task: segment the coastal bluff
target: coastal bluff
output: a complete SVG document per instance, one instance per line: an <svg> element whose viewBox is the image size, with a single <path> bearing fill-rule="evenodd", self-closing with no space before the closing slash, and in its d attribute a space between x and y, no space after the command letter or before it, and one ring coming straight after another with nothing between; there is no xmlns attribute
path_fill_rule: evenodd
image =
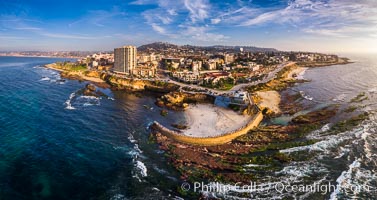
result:
<svg viewBox="0 0 377 200"><path fill-rule="evenodd" d="M198 145L205 146L211 146L224 144L229 142L233 140L238 137L248 133L248 131L252 129L257 127L263 119L263 115L262 112L258 112L250 121L248 124L234 131L221 135L213 137L192 137L184 135L176 131L168 129L159 123L155 121L151 126L152 130L153 130L157 133L159 133L176 141L188 144Z"/></svg>
<svg viewBox="0 0 377 200"><path fill-rule="evenodd" d="M134 91L150 91L166 93L178 90L180 86L174 84L161 81L158 81L146 80L122 78L107 74L108 73L102 73L99 78L100 78L112 86L118 89L126 89Z"/></svg>

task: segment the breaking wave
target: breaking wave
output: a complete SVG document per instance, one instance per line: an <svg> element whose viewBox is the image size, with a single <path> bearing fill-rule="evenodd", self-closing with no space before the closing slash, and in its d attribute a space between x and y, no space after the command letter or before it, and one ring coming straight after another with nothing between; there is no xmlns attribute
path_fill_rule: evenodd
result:
<svg viewBox="0 0 377 200"><path fill-rule="evenodd" d="M299 91L300 95L305 99L311 101L313 101L313 97L312 97L308 95L303 91Z"/></svg>
<svg viewBox="0 0 377 200"><path fill-rule="evenodd" d="M67 100L66 99L65 105L66 105L65 109L72 110L76 109L72 106L72 101L75 97L76 93L75 95L75 91L73 94L72 92Z"/></svg>
<svg viewBox="0 0 377 200"><path fill-rule="evenodd" d="M137 145L137 140L135 140L133 135L130 133L128 137L129 141L133 144L133 149L129 152L128 153L131 157L132 155L134 165L133 176L135 178L140 182L143 180L141 179L148 176L147 170L148 171L146 166L145 165L141 160L143 151L140 149L138 143Z"/></svg>

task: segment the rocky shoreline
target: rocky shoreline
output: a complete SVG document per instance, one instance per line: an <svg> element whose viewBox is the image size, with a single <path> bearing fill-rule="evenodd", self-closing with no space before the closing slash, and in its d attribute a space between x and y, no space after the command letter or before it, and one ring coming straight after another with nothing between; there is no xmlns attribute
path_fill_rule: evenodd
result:
<svg viewBox="0 0 377 200"><path fill-rule="evenodd" d="M312 67L310 68L317 67L326 67L334 65L342 65L354 63L347 58L340 58L339 56L339 60L336 62L314 62L298 63L298 64L303 67Z"/></svg>
<svg viewBox="0 0 377 200"><path fill-rule="evenodd" d="M215 100L215 97L211 95L199 93L182 92L178 92L174 91L169 93L162 96L156 100L156 105L160 107L169 109L177 111L183 111L188 108L189 104L204 103L213 104Z"/></svg>
<svg viewBox="0 0 377 200"><path fill-rule="evenodd" d="M241 136L226 144L214 146L199 146L186 144L175 141L156 131L152 132L151 140L156 142L165 153L168 158L171 165L181 173L181 178L183 181L192 182L202 181L209 182L213 181L228 184L241 182L246 184L252 181L258 181L259 176L263 177L268 171L281 170L286 163L294 162L297 158L292 155L280 153L279 150L313 144L319 141L305 138L307 135L313 131L321 128L330 122L335 124L328 130L332 134L337 134L342 131L349 130L361 123L364 120L368 118L368 114L360 112L356 109L352 109L350 114L350 108L342 108L341 110L337 104L331 105L296 116L300 112L308 108L304 104L300 103L303 99L302 94L282 93L297 83L307 82L304 80L299 80L288 75L294 70L302 65L294 65L291 67L283 70L278 74L277 78L265 84L261 84L247 89L252 92L269 91L275 91L282 96L281 101L277 103L281 113L271 112L267 106L265 112L271 119L284 114L290 116L294 116L287 125L279 125L271 123L267 123ZM347 113L349 118L339 121L334 121L337 115L342 113ZM199 199L201 194L188 193L179 189L178 190L182 196L187 196L196 195ZM248 166L253 166L251 174Z"/></svg>
<svg viewBox="0 0 377 200"><path fill-rule="evenodd" d="M213 146L198 146L178 142L155 130L150 134L150 141L156 143L164 151L171 165L181 173L181 180L190 182L201 181L218 181L228 183L242 182L247 183L254 180L258 180L258 176L262 176L265 171L280 169L286 164L293 161L297 158L279 152L278 150L312 144L318 141L306 139L305 136L311 132L320 128L332 120L339 112L350 112L350 118L336 123L331 129L332 134L352 128L368 117L366 113L359 113L357 109L348 109L340 110L337 105L331 105L326 107L293 117L287 125L280 125L267 123L225 144ZM151 91L164 94L156 100L156 104L163 109L179 110L184 111L191 103L213 103L215 97L206 94L186 92L178 92L179 86L166 82L123 79L102 73L89 75L101 79L113 89L133 91ZM311 67L313 66L296 64L282 69L278 74L276 78L266 83L248 87L247 91L251 93L274 91L279 94L279 101L275 102L281 112L274 112L267 103L263 108L264 114L270 119L284 114L292 116L305 109L305 106L298 102L302 98L300 94L285 94L281 93L295 84L305 82L307 80L299 80L291 73L301 67ZM177 189L182 196L189 195L199 196L198 194L190 193ZM257 166L251 174L247 166ZM179 127L189 128L184 125L175 125ZM260 99L254 99L257 103L263 101ZM313 67L323 66L319 64Z"/></svg>

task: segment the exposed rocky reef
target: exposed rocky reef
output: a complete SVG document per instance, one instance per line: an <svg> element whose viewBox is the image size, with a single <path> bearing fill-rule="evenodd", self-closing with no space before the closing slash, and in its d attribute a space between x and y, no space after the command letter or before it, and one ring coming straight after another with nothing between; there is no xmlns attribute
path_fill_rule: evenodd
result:
<svg viewBox="0 0 377 200"><path fill-rule="evenodd" d="M107 97L108 96L104 94L104 93L97 89L97 88L94 84L88 83L90 84L86 84L86 86L82 89L77 92L77 94L83 95L86 96L103 97Z"/></svg>

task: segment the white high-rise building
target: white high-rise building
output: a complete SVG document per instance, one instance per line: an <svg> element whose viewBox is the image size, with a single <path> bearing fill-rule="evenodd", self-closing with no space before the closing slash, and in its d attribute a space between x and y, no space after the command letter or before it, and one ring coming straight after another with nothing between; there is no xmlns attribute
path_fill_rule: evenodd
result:
<svg viewBox="0 0 377 200"><path fill-rule="evenodd" d="M137 61L136 57L137 53L137 48L134 46L122 46L124 47L116 48L114 50L114 72L122 73L131 75L133 71L136 67L137 65Z"/></svg>

